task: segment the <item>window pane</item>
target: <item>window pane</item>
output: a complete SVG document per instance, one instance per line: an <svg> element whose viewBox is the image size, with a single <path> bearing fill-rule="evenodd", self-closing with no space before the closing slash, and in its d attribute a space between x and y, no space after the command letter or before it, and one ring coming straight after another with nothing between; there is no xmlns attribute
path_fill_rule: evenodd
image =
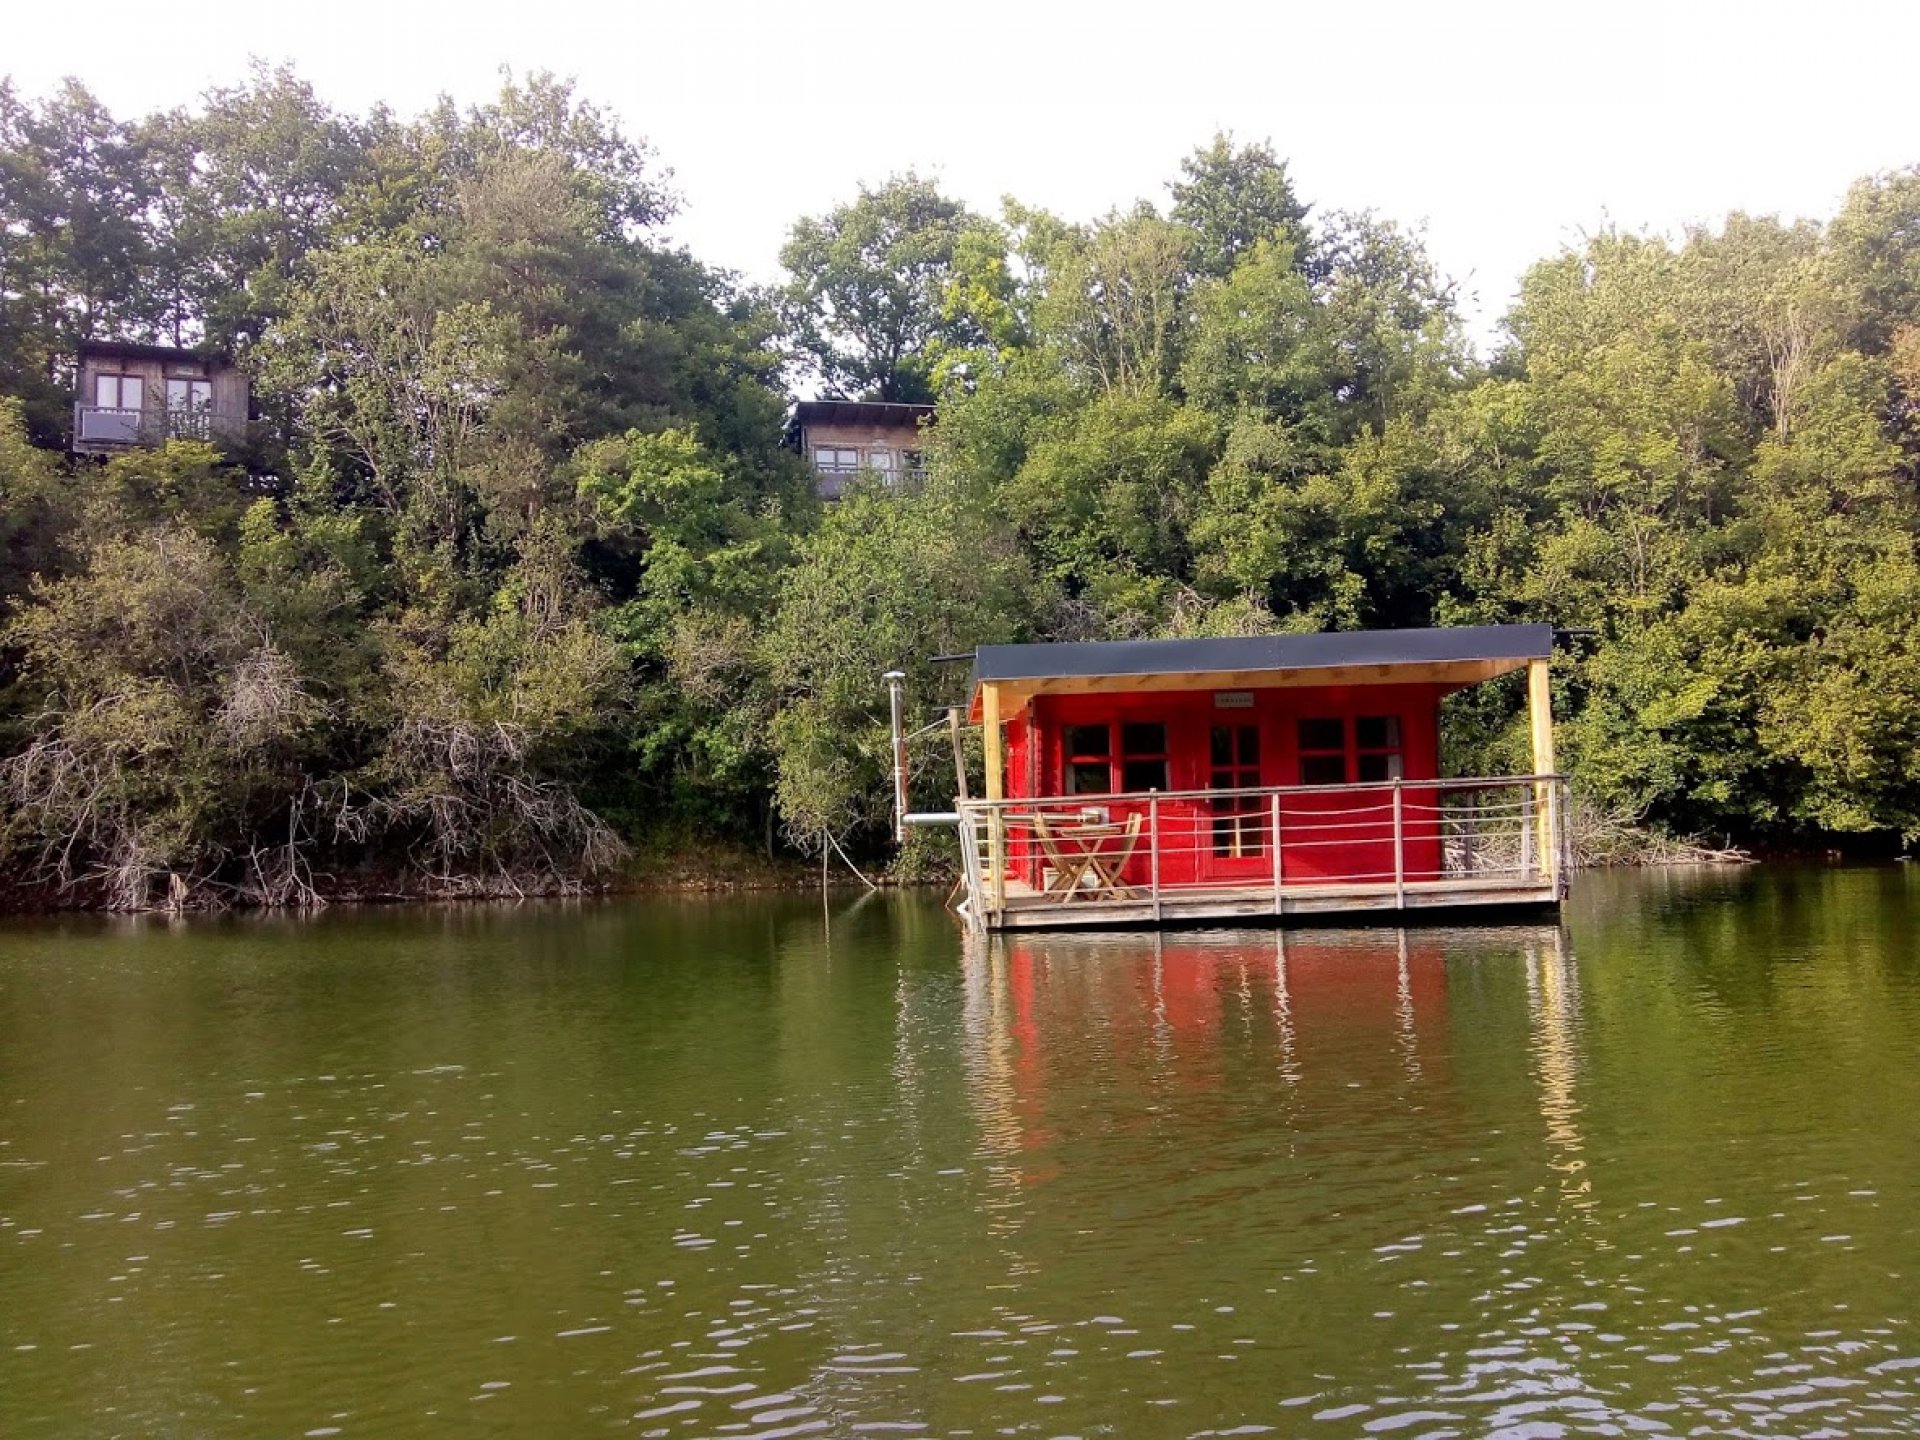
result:
<svg viewBox="0 0 1920 1440"><path fill-rule="evenodd" d="M1401 743L1399 718L1395 716L1384 716L1362 717L1356 719L1356 742L1360 749L1398 749Z"/></svg>
<svg viewBox="0 0 1920 1440"><path fill-rule="evenodd" d="M1105 794L1110 790L1109 767L1105 761L1085 761L1070 764L1066 767L1065 780L1065 793L1070 794Z"/></svg>
<svg viewBox="0 0 1920 1440"><path fill-rule="evenodd" d="M1123 763L1123 791L1130 793L1170 789L1167 760L1162 759L1154 760L1130 759Z"/></svg>
<svg viewBox="0 0 1920 1440"><path fill-rule="evenodd" d="M119 404L119 377L115 375L96 375L95 405L104 408L117 408Z"/></svg>
<svg viewBox="0 0 1920 1440"><path fill-rule="evenodd" d="M893 471L895 458L892 451L884 449L873 449L868 456L868 464L873 470L889 473Z"/></svg>
<svg viewBox="0 0 1920 1440"><path fill-rule="evenodd" d="M1397 753L1377 753L1373 754L1363 754L1357 757L1358 780L1363 783L1381 782L1403 778L1402 757Z"/></svg>
<svg viewBox="0 0 1920 1440"><path fill-rule="evenodd" d="M1234 762L1233 733L1230 727L1215 726L1211 728L1210 743L1210 763L1215 766L1231 766Z"/></svg>
<svg viewBox="0 0 1920 1440"><path fill-rule="evenodd" d="M1167 742L1166 725L1157 723L1129 723L1122 726L1121 742L1123 755L1160 756L1167 754Z"/></svg>
<svg viewBox="0 0 1920 1440"><path fill-rule="evenodd" d="M1259 765L1259 728L1252 726L1242 726L1239 731L1238 749L1240 765L1250 767Z"/></svg>
<svg viewBox="0 0 1920 1440"><path fill-rule="evenodd" d="M119 404L121 408L136 410L143 408L143 380L137 376L121 376L120 381L120 395Z"/></svg>
<svg viewBox="0 0 1920 1440"><path fill-rule="evenodd" d="M1328 750L1345 750L1345 721L1339 718L1327 719L1301 719L1298 723L1298 734L1299 748L1303 751ZM1327 783L1310 781L1304 783Z"/></svg>
<svg viewBox="0 0 1920 1440"><path fill-rule="evenodd" d="M1339 754L1303 755L1300 764L1300 783L1304 785L1339 785L1347 783L1345 756Z"/></svg>
<svg viewBox="0 0 1920 1440"><path fill-rule="evenodd" d="M1069 757L1106 757L1109 753L1109 728L1104 725L1095 726L1078 725L1065 727L1063 731L1063 753Z"/></svg>

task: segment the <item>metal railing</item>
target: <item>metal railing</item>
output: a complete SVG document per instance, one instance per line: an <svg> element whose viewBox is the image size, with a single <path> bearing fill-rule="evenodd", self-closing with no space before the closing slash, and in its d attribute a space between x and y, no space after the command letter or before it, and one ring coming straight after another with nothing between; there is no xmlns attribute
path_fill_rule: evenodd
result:
<svg viewBox="0 0 1920 1440"><path fill-rule="evenodd" d="M817 493L824 499L839 499L848 484L862 476L880 478L894 488L918 484L925 479L925 465L905 466L888 469L877 468L864 463L850 464L824 464L816 462L814 468Z"/></svg>
<svg viewBox="0 0 1920 1440"><path fill-rule="evenodd" d="M1516 887L1563 893L1570 860L1564 776L1529 776L1072 796L958 803L964 880L975 919L1033 906L1147 906L1157 920L1166 902L1216 893L1267 900L1278 914L1288 896L1353 894L1388 898L1396 908L1435 892Z"/></svg>
<svg viewBox="0 0 1920 1440"><path fill-rule="evenodd" d="M76 403L74 407L73 434L76 445L155 445L170 439L203 439L238 434L247 423L246 417L204 408L170 408L159 406L141 408L111 407Z"/></svg>

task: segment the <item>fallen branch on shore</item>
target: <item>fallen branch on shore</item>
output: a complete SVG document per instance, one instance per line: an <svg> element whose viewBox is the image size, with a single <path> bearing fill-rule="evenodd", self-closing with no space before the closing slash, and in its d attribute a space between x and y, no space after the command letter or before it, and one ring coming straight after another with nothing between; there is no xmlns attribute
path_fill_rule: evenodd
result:
<svg viewBox="0 0 1920 1440"><path fill-rule="evenodd" d="M1753 857L1746 850L1731 846L1715 846L1697 838L1677 838L1646 825L1644 815L1620 810L1607 811L1576 795L1569 819L1569 841L1575 868L1752 863Z"/></svg>

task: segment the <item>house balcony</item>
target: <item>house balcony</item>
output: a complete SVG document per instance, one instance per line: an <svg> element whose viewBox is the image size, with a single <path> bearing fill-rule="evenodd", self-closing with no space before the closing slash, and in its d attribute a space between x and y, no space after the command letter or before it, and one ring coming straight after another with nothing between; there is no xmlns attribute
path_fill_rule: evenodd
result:
<svg viewBox="0 0 1920 1440"><path fill-rule="evenodd" d="M244 435L248 417L208 409L124 408L75 403L73 421L73 449L76 453L111 454L138 447L157 447L172 440L233 441Z"/></svg>
<svg viewBox="0 0 1920 1440"><path fill-rule="evenodd" d="M864 464L834 464L815 462L814 469L817 494L824 500L838 500L852 483L860 477L878 479L894 489L917 487L925 478L925 468L919 465L883 469Z"/></svg>
<svg viewBox="0 0 1920 1440"><path fill-rule="evenodd" d="M1549 775L1076 796L958 803L967 920L977 928L1001 930L1285 919L1292 916L1552 907L1564 897L1570 865L1566 779Z"/></svg>

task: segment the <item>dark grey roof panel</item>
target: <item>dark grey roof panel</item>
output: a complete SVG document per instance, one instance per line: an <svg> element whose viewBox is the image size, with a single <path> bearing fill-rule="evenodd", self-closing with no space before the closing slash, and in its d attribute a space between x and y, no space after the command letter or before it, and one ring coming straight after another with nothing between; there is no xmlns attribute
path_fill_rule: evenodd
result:
<svg viewBox="0 0 1920 1440"><path fill-rule="evenodd" d="M1271 635L1267 636L982 646L976 650L975 682L1345 667L1349 666L1494 661L1518 662L1551 656L1554 628L1546 624L1531 624Z"/></svg>

